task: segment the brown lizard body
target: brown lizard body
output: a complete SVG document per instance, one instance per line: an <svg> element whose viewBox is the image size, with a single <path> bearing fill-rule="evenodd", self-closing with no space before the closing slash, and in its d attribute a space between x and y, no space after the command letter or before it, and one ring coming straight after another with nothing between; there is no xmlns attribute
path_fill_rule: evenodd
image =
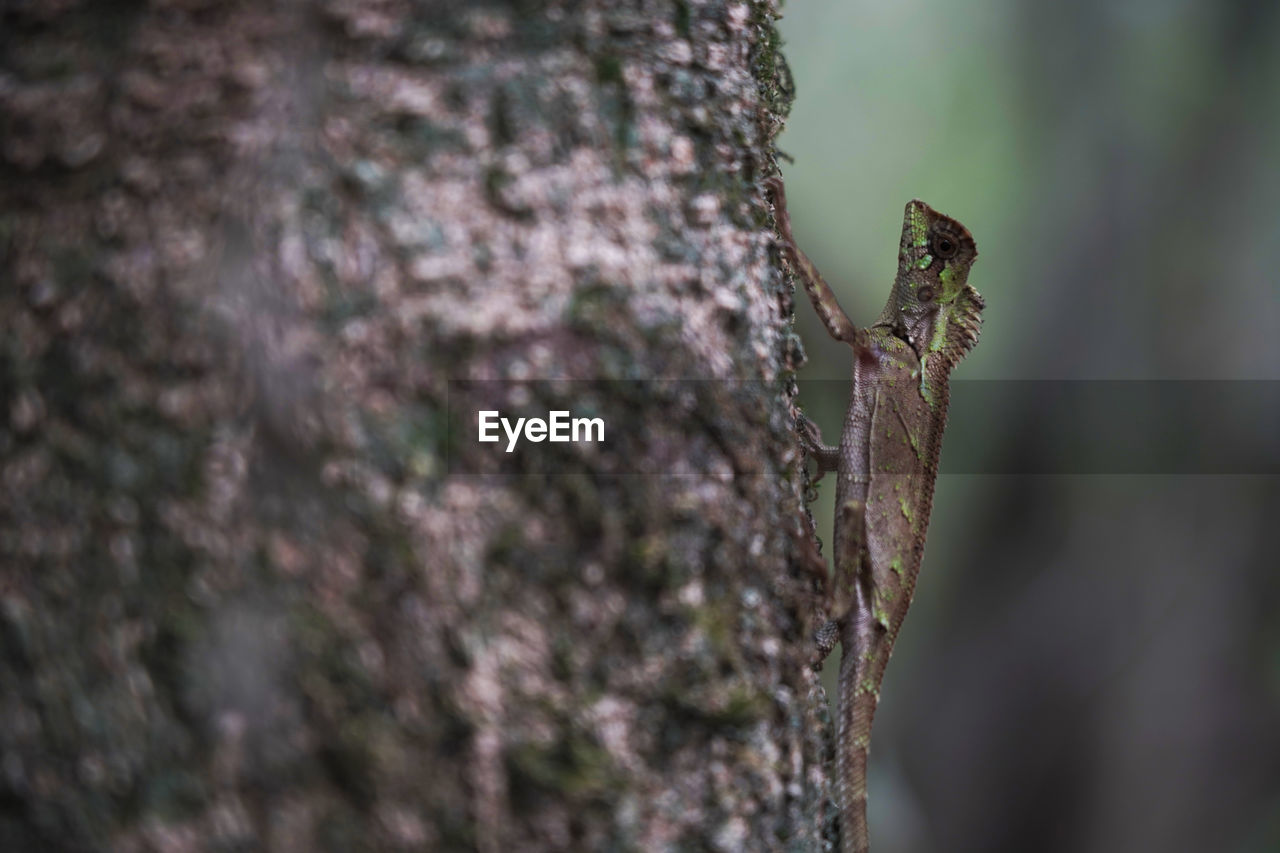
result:
<svg viewBox="0 0 1280 853"><path fill-rule="evenodd" d="M831 336L848 343L854 351L851 396L838 447L826 446L812 422L804 423L804 441L818 465L818 475L835 470L837 482L833 575L827 589L828 621L818 634L819 659L825 658L838 639L842 646L837 731L837 793L842 819L841 839L843 853L865 853L870 845L866 819L866 778L871 729L884 672L913 593L922 558L949 398L948 381L952 370L977 341L984 300L966 281L977 249L967 228L916 200L906 206L897 273L890 298L878 321L866 329L854 327L817 269L793 241L781 179L770 179L782 245Z"/></svg>

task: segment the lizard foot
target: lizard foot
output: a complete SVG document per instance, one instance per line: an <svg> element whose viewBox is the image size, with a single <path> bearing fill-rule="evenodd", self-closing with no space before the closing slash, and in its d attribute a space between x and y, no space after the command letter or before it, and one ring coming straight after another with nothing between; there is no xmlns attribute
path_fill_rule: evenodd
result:
<svg viewBox="0 0 1280 853"><path fill-rule="evenodd" d="M820 429L813 421L803 414L799 414L796 425L797 432L801 445L809 458L815 461L816 465L815 474L807 479L810 485L817 483L829 471L837 470L838 464L838 448L823 443Z"/></svg>
<svg viewBox="0 0 1280 853"><path fill-rule="evenodd" d="M828 620L814 633L814 638L816 653L813 670L820 671L825 660L830 654L839 640L839 626L835 620Z"/></svg>

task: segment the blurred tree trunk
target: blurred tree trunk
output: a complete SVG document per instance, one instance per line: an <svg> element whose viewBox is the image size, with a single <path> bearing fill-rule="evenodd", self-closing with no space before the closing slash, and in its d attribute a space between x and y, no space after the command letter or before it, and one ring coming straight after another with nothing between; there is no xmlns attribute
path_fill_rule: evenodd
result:
<svg viewBox="0 0 1280 853"><path fill-rule="evenodd" d="M811 594L788 536L802 507L788 388L798 352L788 327L792 298L772 260L768 209L759 190L785 103L772 2L411 3L382 0L259 3L198 0L102 3L63 0L0 5L0 849L11 850L817 850L828 827L821 695L807 666ZM630 414L615 445L561 453L551 474L464 475L479 450L448 430L449 379L712 379L657 401L642 383L603 386ZM609 469L690 471L689 476L606 477Z"/></svg>

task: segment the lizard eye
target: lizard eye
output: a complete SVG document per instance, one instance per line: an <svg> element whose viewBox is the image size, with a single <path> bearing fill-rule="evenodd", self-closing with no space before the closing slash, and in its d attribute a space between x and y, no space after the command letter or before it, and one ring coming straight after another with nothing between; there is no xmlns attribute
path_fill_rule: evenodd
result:
<svg viewBox="0 0 1280 853"><path fill-rule="evenodd" d="M934 288L929 285L922 285L917 291L917 297L919 301L924 303L931 302L934 297Z"/></svg>
<svg viewBox="0 0 1280 853"><path fill-rule="evenodd" d="M949 259L955 256L958 250L958 242L952 237L945 233L938 233L934 235L932 248L935 254L944 259Z"/></svg>

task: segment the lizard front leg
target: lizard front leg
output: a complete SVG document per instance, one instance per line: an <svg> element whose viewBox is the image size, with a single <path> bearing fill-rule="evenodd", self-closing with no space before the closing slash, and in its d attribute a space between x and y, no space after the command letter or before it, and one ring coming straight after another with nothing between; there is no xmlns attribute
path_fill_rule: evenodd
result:
<svg viewBox="0 0 1280 853"><path fill-rule="evenodd" d="M773 194L777 227L782 239L778 242L800 277L817 313L832 337L854 346L858 330L838 303L833 292L813 263L798 246L793 236L786 204L785 189L780 177L775 176L766 180L765 185Z"/></svg>

